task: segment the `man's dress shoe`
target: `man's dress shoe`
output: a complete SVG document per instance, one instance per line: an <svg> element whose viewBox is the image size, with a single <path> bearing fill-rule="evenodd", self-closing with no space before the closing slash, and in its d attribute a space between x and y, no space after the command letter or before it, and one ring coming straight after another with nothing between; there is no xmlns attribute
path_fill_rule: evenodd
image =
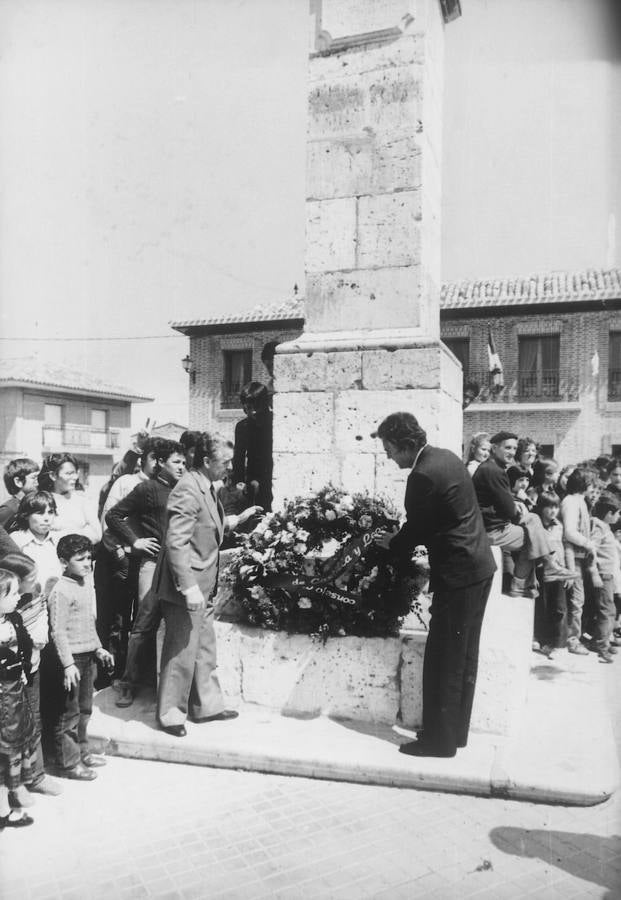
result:
<svg viewBox="0 0 621 900"><path fill-rule="evenodd" d="M193 718L192 721L198 724L210 722L231 720L237 718L240 713L236 710L228 710L226 709L219 713L211 716Z"/></svg>
<svg viewBox="0 0 621 900"><path fill-rule="evenodd" d="M456 750L449 751L427 744L423 741L410 742L400 745L399 752L407 755L421 757L430 757L451 758L456 755Z"/></svg>
<svg viewBox="0 0 621 900"><path fill-rule="evenodd" d="M73 767L57 772L60 776L71 780L92 781L97 777L97 773L80 762Z"/></svg>
<svg viewBox="0 0 621 900"><path fill-rule="evenodd" d="M168 726L160 725L161 730L162 730L166 733L176 737L184 737L187 733L185 725L181 724L179 725L172 725Z"/></svg>

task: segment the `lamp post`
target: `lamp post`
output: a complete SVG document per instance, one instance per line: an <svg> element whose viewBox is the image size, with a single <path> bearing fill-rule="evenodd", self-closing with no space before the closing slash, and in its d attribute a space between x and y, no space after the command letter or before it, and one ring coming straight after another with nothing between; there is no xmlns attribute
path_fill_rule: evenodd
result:
<svg viewBox="0 0 621 900"><path fill-rule="evenodd" d="M192 384L194 384L196 376L195 365L189 354L187 354L181 361L182 366L184 370L189 376Z"/></svg>

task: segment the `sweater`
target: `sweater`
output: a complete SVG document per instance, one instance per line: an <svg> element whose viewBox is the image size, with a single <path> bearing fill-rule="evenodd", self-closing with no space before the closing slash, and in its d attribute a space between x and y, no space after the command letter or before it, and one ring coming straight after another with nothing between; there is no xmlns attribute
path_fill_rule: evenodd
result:
<svg viewBox="0 0 621 900"><path fill-rule="evenodd" d="M155 538L162 546L168 522L167 505L169 496L176 480L165 470L160 470L156 476L140 483L124 498L106 514L106 523L111 533L123 543L132 546L140 538ZM133 524L137 531L132 528Z"/></svg>
<svg viewBox="0 0 621 900"><path fill-rule="evenodd" d="M597 570L601 577L612 577L618 579L620 566L619 557L619 548L615 537L609 524L598 518L594 517L591 520L591 538L595 546Z"/></svg>
<svg viewBox="0 0 621 900"><path fill-rule="evenodd" d="M582 494L567 494L561 502L560 512L563 528L566 547L572 552L574 557L578 559L584 558L587 554L586 545L590 538L590 519L588 509ZM570 558L568 555L568 565Z"/></svg>
<svg viewBox="0 0 621 900"><path fill-rule="evenodd" d="M93 588L92 581L88 579L81 583L70 577L63 575L53 588L48 599L51 636L62 665L66 668L74 663L73 654L93 652L102 646L96 631L93 598Z"/></svg>
<svg viewBox="0 0 621 900"><path fill-rule="evenodd" d="M510 489L509 480L504 466L491 456L489 459L481 463L475 471L472 479L478 502L482 512L485 529L489 531L503 527L519 518L519 512L516 506L515 499Z"/></svg>

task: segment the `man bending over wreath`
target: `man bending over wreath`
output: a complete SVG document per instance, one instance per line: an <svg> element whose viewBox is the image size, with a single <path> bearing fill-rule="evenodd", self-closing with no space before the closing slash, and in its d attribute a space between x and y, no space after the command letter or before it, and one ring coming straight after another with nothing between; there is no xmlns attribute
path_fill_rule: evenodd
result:
<svg viewBox="0 0 621 900"><path fill-rule="evenodd" d="M376 536L376 542L407 564L416 546L423 544L429 549L430 587L433 593L430 622L423 667L423 728L416 741L401 745L400 752L416 756L453 757L458 747L465 747L467 743L477 672L480 632L495 565L470 476L460 459L450 451L429 445L424 431L410 412L396 412L384 419L373 436L380 438L387 456L403 469L410 469L405 496L406 521L401 528Z"/></svg>

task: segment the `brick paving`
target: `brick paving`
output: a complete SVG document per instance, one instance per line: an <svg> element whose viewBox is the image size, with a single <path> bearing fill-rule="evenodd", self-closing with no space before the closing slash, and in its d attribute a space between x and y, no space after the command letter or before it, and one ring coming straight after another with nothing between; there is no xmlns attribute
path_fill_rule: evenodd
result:
<svg viewBox="0 0 621 900"><path fill-rule="evenodd" d="M163 900L280 898L290 900L381 898L385 900L487 898L495 900L529 897L549 900L621 897L621 799L618 794L599 806L584 809L232 771L111 757L95 783L65 782L65 794L58 798L39 797L31 811L36 825L22 831L0 832L0 896L5 900L87 900L91 898L159 898ZM621 704L616 667L610 667L609 683L617 735L621 738ZM568 723L568 727L588 727L588 723Z"/></svg>

